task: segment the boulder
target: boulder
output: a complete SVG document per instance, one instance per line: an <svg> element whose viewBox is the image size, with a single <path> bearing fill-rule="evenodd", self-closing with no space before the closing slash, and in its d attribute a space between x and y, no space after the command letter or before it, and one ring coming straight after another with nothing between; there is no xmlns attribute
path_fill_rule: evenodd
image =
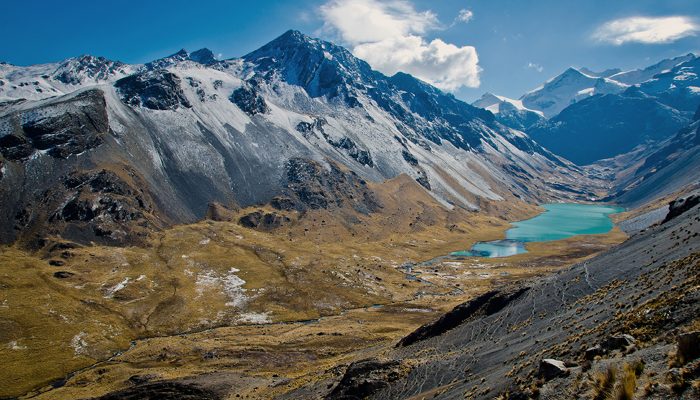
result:
<svg viewBox="0 0 700 400"><path fill-rule="evenodd" d="M678 351L678 355L682 357L683 361L686 362L693 360L700 357L700 331L689 332L680 334L677 339Z"/></svg>
<svg viewBox="0 0 700 400"><path fill-rule="evenodd" d="M550 380L560 376L564 376L568 374L569 371L564 362L554 359L544 359L540 361L538 375L546 380Z"/></svg>
<svg viewBox="0 0 700 400"><path fill-rule="evenodd" d="M356 399L367 398L381 389L389 386L391 382L395 381L401 377L401 364L397 361L382 361L374 359L369 359L355 362L351 364L338 384L326 397L326 399Z"/></svg>
<svg viewBox="0 0 700 400"><path fill-rule="evenodd" d="M606 353L605 349L600 345L599 344L590 348L585 351L585 359L588 360L593 360L596 356L600 356Z"/></svg>
<svg viewBox="0 0 700 400"><path fill-rule="evenodd" d="M602 342L602 348L609 351L623 349L628 346L633 345L636 341L634 337L630 335L626 334L617 334L609 337Z"/></svg>

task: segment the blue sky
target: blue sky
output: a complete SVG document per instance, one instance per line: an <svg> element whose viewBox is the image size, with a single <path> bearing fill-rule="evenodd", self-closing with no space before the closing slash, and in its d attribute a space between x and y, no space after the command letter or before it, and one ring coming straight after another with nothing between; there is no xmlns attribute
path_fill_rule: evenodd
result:
<svg viewBox="0 0 700 400"><path fill-rule="evenodd" d="M0 60L20 65L49 62L87 53L133 63L141 63L170 54L182 48L190 50L207 47L224 58L239 56L255 49L291 28L344 45L385 73L406 70L464 99L473 100L488 91L516 98L571 65L599 69L614 67L628 69L646 66L663 58L700 50L700 0L563 1L528 1L506 0L493 1L355 0L236 1L136 1L102 2L75 0L58 3L32 0L4 0L1 8L4 14L0 34L4 39L0 49Z"/></svg>

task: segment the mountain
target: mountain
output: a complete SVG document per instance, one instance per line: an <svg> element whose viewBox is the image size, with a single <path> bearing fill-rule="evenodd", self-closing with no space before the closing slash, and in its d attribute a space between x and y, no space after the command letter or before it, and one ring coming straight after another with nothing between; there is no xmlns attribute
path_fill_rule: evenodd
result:
<svg viewBox="0 0 700 400"><path fill-rule="evenodd" d="M0 63L0 101L23 99L34 100L71 93L81 87L113 82L136 71L138 67L107 59L103 57L97 57L89 55L82 56L68 59L58 63L54 63L22 67L4 63Z"/></svg>
<svg viewBox="0 0 700 400"><path fill-rule="evenodd" d="M579 71L586 75L598 78L609 78L614 75L618 74L622 72L619 68L613 68L607 69L603 71L597 72L592 70L585 67L580 67ZM620 82L623 83L625 82Z"/></svg>
<svg viewBox="0 0 700 400"><path fill-rule="evenodd" d="M633 75L641 79L654 72L653 77L629 87L622 92L597 95L582 99L566 107L558 114L525 129L527 133L540 143L556 153L579 164L588 164L602 159L615 157L629 152L639 146L647 146L667 139L691 121L694 113L700 103L700 82L697 77L700 72L700 59L690 54L685 56L663 61ZM580 146L581 140L592 141L597 146ZM610 79L621 75L615 74ZM630 77L626 81L631 82Z"/></svg>
<svg viewBox="0 0 700 400"><path fill-rule="evenodd" d="M521 101L512 99L502 96L495 95L490 93L485 93L481 98L472 103L472 106L485 109L493 113L497 121L509 127L523 131L536 124L541 122L544 118L542 112L531 110L524 107Z"/></svg>
<svg viewBox="0 0 700 400"><path fill-rule="evenodd" d="M611 196L617 201L634 206L646 203L660 196L667 195L678 191L685 187L700 187L700 123L700 106L699 106L693 122L679 130L675 135L656 145L650 153L645 155L639 162L629 165L620 172L622 179L618 179L616 187Z"/></svg>
<svg viewBox="0 0 700 400"><path fill-rule="evenodd" d="M542 116L542 113L525 108L521 101L508 98L509 97L495 95L487 92L488 93L483 94L481 98L471 103L472 106L486 109L494 114L496 114L514 109L525 111L529 111Z"/></svg>
<svg viewBox="0 0 700 400"><path fill-rule="evenodd" d="M589 164L597 160L613 157L630 151L636 147L668 138L689 122L689 115L659 102L659 100L634 90L629 90L622 94L607 94L590 97L571 105L549 120L533 127L526 132L544 146L580 165Z"/></svg>
<svg viewBox="0 0 700 400"><path fill-rule="evenodd" d="M682 111L694 112L698 104L700 104L700 79L697 74L700 74L700 57L694 57L691 53L688 60L658 74L655 74L653 78L639 84L639 90L649 95L657 97L663 103Z"/></svg>
<svg viewBox="0 0 700 400"><path fill-rule="evenodd" d="M596 94L618 93L624 91L628 85L613 80L608 78L592 76L586 74L575 68L570 67L561 74L549 80L542 86L524 95L519 99L526 108L534 110L541 111L545 117L550 118L556 115L571 104Z"/></svg>
<svg viewBox="0 0 700 400"><path fill-rule="evenodd" d="M680 64L693 59L697 57L694 54L690 53L689 54L668 59L665 59L651 66L645 68L630 71L620 72L609 77L610 78L624 84L633 85L641 83L651 79L656 75L669 70Z"/></svg>
<svg viewBox="0 0 700 400"><path fill-rule="evenodd" d="M0 93L7 100L0 104L1 199L3 203L0 234L3 243L21 239L40 246L47 233L83 242L126 243L142 241L151 230L175 223L193 222L204 217L212 202L235 208L272 203L279 213L320 209L338 209L336 215L369 214L382 211L370 188L405 174L445 207L476 210L485 203L517 199L536 201L592 195L580 189L587 181L578 169L538 145L526 135L498 123L490 112L471 106L411 76L400 73L387 78L340 46L290 31L241 59L213 60L208 50L189 53L184 50L144 65L128 65L99 58L81 58L58 64L24 67L2 65ZM64 65L75 79L61 79ZM54 90L34 91L33 83Z"/></svg>
<svg viewBox="0 0 700 400"><path fill-rule="evenodd" d="M549 80L542 86L527 93L520 98L521 103L529 109L542 111L545 117L550 118L556 115L569 105L593 95L600 94L620 93L630 86L644 84L644 91L651 94L653 86L660 90L668 90L674 78L681 80L678 70L681 64L689 62L696 62L697 58L693 53L661 61L651 66L641 69L624 72L616 68L610 69L600 72L595 72L585 67L579 68L570 67L561 74ZM689 86L698 86L693 82L683 82L678 90L682 91ZM666 74L667 78L661 78L662 82L653 83L646 83L655 81L655 75ZM686 92L694 89L685 89Z"/></svg>

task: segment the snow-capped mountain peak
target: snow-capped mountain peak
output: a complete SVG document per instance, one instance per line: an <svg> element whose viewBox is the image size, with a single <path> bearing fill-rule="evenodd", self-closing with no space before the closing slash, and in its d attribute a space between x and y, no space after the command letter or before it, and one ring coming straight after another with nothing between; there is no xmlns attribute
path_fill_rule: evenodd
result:
<svg viewBox="0 0 700 400"><path fill-rule="evenodd" d="M523 105L522 101L502 96L488 92L483 94L480 98L472 103L472 106L483 108L495 114L501 113L502 112L516 110L533 112L539 115L543 115L541 111L533 110L529 109Z"/></svg>
<svg viewBox="0 0 700 400"><path fill-rule="evenodd" d="M618 68L612 68L597 72L585 67L582 67L577 70L588 76L599 78L608 78L619 73L623 71Z"/></svg>
<svg viewBox="0 0 700 400"><path fill-rule="evenodd" d="M664 60L643 69L639 69L617 73L617 74L610 76L610 78L619 82L630 85L640 84L641 83L651 79L656 75L670 70L678 65L692 60L697 57L694 53L689 53L684 55Z"/></svg>
<svg viewBox="0 0 700 400"><path fill-rule="evenodd" d="M189 54L189 59L198 63L206 65L211 64L217 61L217 58L211 50L207 48L203 48Z"/></svg>
<svg viewBox="0 0 700 400"><path fill-rule="evenodd" d="M629 86L608 78L592 76L585 73L580 70L573 67L569 67L561 74L549 80L542 86L523 95L520 99L523 105L529 109L541 111L545 117L549 118L556 115L571 104L582 99L596 94L617 93L621 92Z"/></svg>
<svg viewBox="0 0 700 400"><path fill-rule="evenodd" d="M96 57L91 55L83 55L78 57L68 59L60 63L52 75L52 78L68 85L79 85L88 82L93 82L95 83L113 81L134 72L132 67L119 61L113 61L100 56Z"/></svg>

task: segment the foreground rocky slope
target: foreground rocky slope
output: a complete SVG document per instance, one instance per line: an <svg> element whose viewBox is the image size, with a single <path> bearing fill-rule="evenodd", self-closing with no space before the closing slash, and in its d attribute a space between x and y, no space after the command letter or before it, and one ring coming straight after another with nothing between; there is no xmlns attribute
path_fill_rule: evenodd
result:
<svg viewBox="0 0 700 400"><path fill-rule="evenodd" d="M677 339L683 332L698 330L700 247L700 206L684 207L685 200L672 205L672 209L680 208L661 224L648 228L617 247L549 277L524 282L520 285L487 293L474 299L403 339L383 358L362 368L352 367L327 397L410 398L428 396L432 398L526 398L538 395L542 398L573 398L606 396L622 389L641 398L694 398L699 394L697 362L693 361L698 347L697 338L691 340L691 350L676 347ZM601 381L612 367L620 371L617 382L614 377ZM638 365L636 371L624 378L625 365Z"/></svg>

